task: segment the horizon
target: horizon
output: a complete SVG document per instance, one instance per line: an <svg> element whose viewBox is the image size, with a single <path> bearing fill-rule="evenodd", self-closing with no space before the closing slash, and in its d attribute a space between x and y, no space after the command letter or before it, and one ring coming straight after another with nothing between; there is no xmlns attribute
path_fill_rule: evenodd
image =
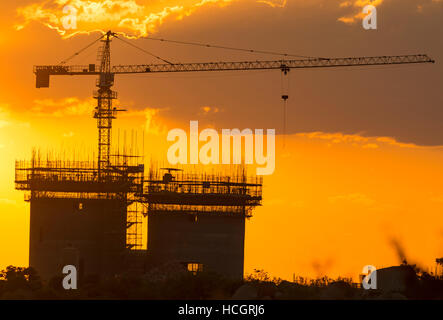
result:
<svg viewBox="0 0 443 320"><path fill-rule="evenodd" d="M113 151L126 144L141 156L147 170L153 161L168 164L168 131L182 128L190 142L189 121L198 120L200 130L226 128L275 129L275 171L263 178L263 202L246 222L245 255L245 275L261 269L276 277L291 280L293 275L311 278L326 276L358 279L364 266L388 267L401 264L403 258L423 269L435 268L435 259L443 257L443 165L443 128L440 124L443 113L442 77L443 45L434 39L443 37L443 28L436 28L443 17L443 1L407 0L376 1L379 27L375 30L364 30L358 1L212 1L158 2L109 0L116 8L103 5L92 14L83 0L69 2L80 9L75 30L64 30L62 5L52 1L21 1L5 4L4 17L0 22L1 69L0 88L0 173L0 208L4 222L0 227L0 271L10 265L27 267L29 251L29 204L14 186L15 160L30 159L33 148L68 159L95 161L97 154L96 120L92 118L95 102L91 95L97 77L51 77L50 89L35 89L33 65L55 65L95 40L103 29L120 32L125 40L150 53L141 52L117 40L112 42L111 65L230 61L281 60L281 56L243 51L288 53L310 57L349 57L418 54L427 54L436 64L325 69L293 69L285 76L278 70L172 74L116 75L114 89L119 95L113 106L124 109L113 122ZM67 65L96 64L97 44L68 60ZM199 164L197 171L225 171L223 166ZM250 173L260 166L253 164L247 167Z"/></svg>

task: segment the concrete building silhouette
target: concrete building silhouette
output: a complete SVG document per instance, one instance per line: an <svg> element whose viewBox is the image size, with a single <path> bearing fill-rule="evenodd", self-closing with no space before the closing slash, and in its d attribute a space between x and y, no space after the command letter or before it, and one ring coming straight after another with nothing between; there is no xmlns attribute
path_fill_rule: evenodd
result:
<svg viewBox="0 0 443 320"><path fill-rule="evenodd" d="M137 164L138 158L125 155L116 156L102 178L98 175L97 163L88 162L51 160L44 160L35 152L30 162L16 161L16 189L27 191L24 198L30 202L30 231L29 264L45 279L62 274L63 265L76 265L80 277L94 275L109 277L128 272L146 272L151 268L172 262L178 263L190 272L213 271L230 277L243 278L245 221L251 214L253 208L261 203L262 177L247 177L242 168L230 176L189 173L176 169L150 169L148 177L144 176L144 165ZM147 215L147 228L142 222Z"/></svg>

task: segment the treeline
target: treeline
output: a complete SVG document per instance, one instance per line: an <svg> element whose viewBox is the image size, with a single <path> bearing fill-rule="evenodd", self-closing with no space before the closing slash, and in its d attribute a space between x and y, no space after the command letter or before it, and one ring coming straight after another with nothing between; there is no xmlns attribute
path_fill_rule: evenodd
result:
<svg viewBox="0 0 443 320"><path fill-rule="evenodd" d="M194 274L168 267L152 270L144 275L136 276L128 274L112 278L102 279L92 276L79 279L78 290L65 290L62 286L62 276L53 278L49 281L42 281L34 269L10 266L0 272L0 299L186 299L323 299L443 299L443 280L428 274L418 274L419 286L407 294L398 292L384 292L380 290L365 290L352 283L351 279L342 278L334 279L326 277L315 279L298 278L291 282L276 278L272 278L262 270L257 270L243 280L233 280L214 273L202 272Z"/></svg>

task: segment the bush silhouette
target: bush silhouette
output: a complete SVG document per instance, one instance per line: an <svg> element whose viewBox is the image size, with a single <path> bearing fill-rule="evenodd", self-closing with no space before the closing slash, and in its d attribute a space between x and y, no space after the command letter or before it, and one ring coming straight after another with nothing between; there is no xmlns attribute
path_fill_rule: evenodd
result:
<svg viewBox="0 0 443 320"><path fill-rule="evenodd" d="M417 287L402 295L394 295L376 290L364 290L355 286L350 279L343 278L333 279L326 277L311 279L300 277L295 278L293 282L271 277L268 273L261 269L257 269L243 280L237 280L229 279L217 273L205 272L189 273L178 265L168 264L141 275L124 274L113 277L101 278L97 276L90 276L79 279L78 290L64 290L62 286L63 276L54 277L48 281L42 281L35 269L11 266L0 272L0 299L186 299L229 299L241 296L241 287L246 292L253 293L253 299L370 299L400 297L412 299L443 299L443 278L427 273L417 273L418 283Z"/></svg>

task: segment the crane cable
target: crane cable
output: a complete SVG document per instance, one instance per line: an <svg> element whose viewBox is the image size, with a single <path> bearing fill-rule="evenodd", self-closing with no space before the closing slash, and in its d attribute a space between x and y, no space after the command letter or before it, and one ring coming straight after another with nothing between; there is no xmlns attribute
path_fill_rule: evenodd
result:
<svg viewBox="0 0 443 320"><path fill-rule="evenodd" d="M287 101L289 97L289 91L290 79L288 74L290 69L285 69L281 71L281 97L283 101L283 149L285 148L286 132L286 119L287 105Z"/></svg>
<svg viewBox="0 0 443 320"><path fill-rule="evenodd" d="M293 57L311 59L324 59L326 58L319 57L299 55L269 51L250 49L230 47L217 45L194 42L189 42L173 40L161 38L144 37L142 39L174 43L188 45L198 46L202 47L213 48L246 52L251 53L261 54L276 55L288 57ZM173 63L154 54L129 42L122 39L115 34L114 37L127 44L153 57L166 63L173 65ZM61 65L66 63L86 50L100 40L106 35L104 34L97 39L92 42L83 48L59 63Z"/></svg>
<svg viewBox="0 0 443 320"><path fill-rule="evenodd" d="M293 54L276 52L259 50L251 49L239 48L216 45L194 42L189 42L173 40L161 38L146 37L142 37L141 39L150 40L180 44L197 46L211 48L230 50L261 54L276 55L289 57L293 57L311 59L325 59L325 58L310 56L299 55Z"/></svg>
<svg viewBox="0 0 443 320"><path fill-rule="evenodd" d="M175 64L171 62L156 55L148 51L133 44L127 41L122 39L116 35L114 35L114 37L127 44L149 55L156 58L157 59L169 64L173 65Z"/></svg>
<svg viewBox="0 0 443 320"><path fill-rule="evenodd" d="M97 42L101 40L105 35L106 34L103 34L97 39L92 42L80 50L76 52L75 53L64 60L63 60L58 64L61 65L62 65L66 63L86 50Z"/></svg>

